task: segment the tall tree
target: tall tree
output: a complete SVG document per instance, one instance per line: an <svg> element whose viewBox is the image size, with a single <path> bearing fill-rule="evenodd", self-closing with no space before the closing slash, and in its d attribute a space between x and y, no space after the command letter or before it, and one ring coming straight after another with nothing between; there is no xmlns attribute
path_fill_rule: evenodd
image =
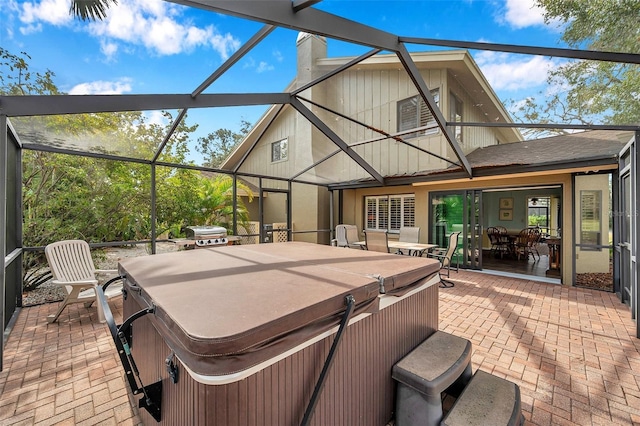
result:
<svg viewBox="0 0 640 426"><path fill-rule="evenodd" d="M32 58L26 53L14 54L5 49L0 46L0 94L5 95L56 95L60 93L53 81L55 74L51 71L47 69L44 73L36 72L29 71L29 61Z"/></svg>
<svg viewBox="0 0 640 426"><path fill-rule="evenodd" d="M597 122L615 124L640 124L640 103L637 98L640 91L640 65L633 64L578 60L572 60L551 71L547 80L551 89L525 101L517 114L526 121L546 123L567 123L592 124ZM640 2L636 0L536 0L537 5L544 9L546 23L561 21L564 30L560 39L573 48L601 51L629 52L636 53L640 51Z"/></svg>
<svg viewBox="0 0 640 426"><path fill-rule="evenodd" d="M22 155L23 199L23 237L25 246L42 246L61 239L79 238L92 242L150 239L151 219L151 169L150 165L30 150L25 150ZM165 111L165 124L155 124L142 112L116 112L116 113L57 115L37 117L15 117L11 119L21 138L30 142L74 150L100 152L134 158L148 159L154 157L174 118ZM177 234L184 225L204 223L209 220L228 225L233 203L232 191L222 183L216 188L208 178L194 170L157 166L156 171L156 225L159 233L170 230ZM29 70L29 56L25 53L16 55L0 47L0 94L21 95L47 95L60 93L53 81L54 73L50 71L40 74ZM159 161L181 164L187 163L189 141L197 126L188 125L185 118L179 125L163 150ZM25 271L45 261L42 252L28 252L25 256ZM241 221L247 220L246 210L239 197L238 211Z"/></svg>
<svg viewBox="0 0 640 426"><path fill-rule="evenodd" d="M241 120L239 131L235 132L228 129L219 129L214 132L208 134L207 136L198 138L198 143L196 147L197 151L204 155L203 165L209 167L218 168L231 153L235 149L248 133L252 125L245 120Z"/></svg>

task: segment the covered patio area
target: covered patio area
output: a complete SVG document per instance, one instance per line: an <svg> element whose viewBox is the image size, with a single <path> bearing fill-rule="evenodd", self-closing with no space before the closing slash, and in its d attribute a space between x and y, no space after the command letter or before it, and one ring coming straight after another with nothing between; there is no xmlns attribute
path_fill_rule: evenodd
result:
<svg viewBox="0 0 640 426"><path fill-rule="evenodd" d="M640 424L640 341L635 336L635 326L626 307L614 293L568 287L465 271L451 275L456 287L440 290L440 329L471 340L473 344L472 366L474 370L480 369L511 380L520 386L526 425ZM4 425L29 424L43 425L64 424L90 425L99 424L136 425L141 421L131 403L113 341L106 326L98 322L95 308L84 308L82 304L73 305L63 312L59 323L48 324L45 317L56 310L57 304L52 303L22 309L12 330L5 349L5 368L0 374L0 423ZM110 303L117 320L122 321L122 299L115 299Z"/></svg>

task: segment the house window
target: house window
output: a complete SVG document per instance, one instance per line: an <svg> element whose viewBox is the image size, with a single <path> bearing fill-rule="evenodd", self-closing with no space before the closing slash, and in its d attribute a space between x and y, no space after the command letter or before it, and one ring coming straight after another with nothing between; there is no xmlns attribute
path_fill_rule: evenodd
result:
<svg viewBox="0 0 640 426"><path fill-rule="evenodd" d="M274 162L282 161L287 159L288 147L288 142L287 138L282 140L278 141L271 144L271 161Z"/></svg>
<svg viewBox="0 0 640 426"><path fill-rule="evenodd" d="M463 106L462 101L452 93L450 95L450 114L449 121L453 123L459 122L463 122ZM456 140L462 145L463 142L462 126L451 126L452 132Z"/></svg>
<svg viewBox="0 0 640 426"><path fill-rule="evenodd" d="M601 217L601 209L602 191L598 190L582 190L580 193L580 242L582 250L595 250L600 251L601 249L597 247L587 247L590 246L597 246L601 245L601 232L602 226Z"/></svg>
<svg viewBox="0 0 640 426"><path fill-rule="evenodd" d="M386 230L392 233L399 232L400 227L405 226L415 226L415 196L412 194L402 194L404 195L374 196L365 198L366 212L366 229Z"/></svg>
<svg viewBox="0 0 640 426"><path fill-rule="evenodd" d="M420 95L411 97L397 102L398 124L398 132L401 132L430 125L436 126L436 122L430 110ZM403 136L408 138L437 133L439 129L436 127L418 132L406 134ZM439 89L435 89L430 92L435 101L437 106L439 106Z"/></svg>
<svg viewBox="0 0 640 426"><path fill-rule="evenodd" d="M549 226L550 220L550 207L551 201L550 197L528 197L528 226L538 226L544 233L549 234L550 232Z"/></svg>

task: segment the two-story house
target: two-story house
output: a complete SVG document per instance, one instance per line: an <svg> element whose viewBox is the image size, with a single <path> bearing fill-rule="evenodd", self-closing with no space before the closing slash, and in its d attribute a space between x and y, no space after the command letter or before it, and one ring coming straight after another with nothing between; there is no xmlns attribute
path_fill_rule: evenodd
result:
<svg viewBox="0 0 640 426"><path fill-rule="evenodd" d="M396 54L375 54L356 61L351 57L328 58L325 38L300 32L297 41L297 77L287 89L309 110L308 114L290 105L270 107L236 151L225 161L224 168L237 170L262 191L260 222L267 224L272 222L289 223L293 239L329 244L331 229L338 223L355 224L359 230L385 229L393 239L402 226L420 226L420 241L446 245L444 235L457 230L462 232L459 242L462 266L481 270L491 245L485 229L499 225L513 234L530 226L541 226L544 235L553 237L554 244L545 248L547 276L556 282L573 283L577 274L597 272L610 273L610 172L617 170L617 154L632 135L613 132L591 131L526 142L518 130L508 125L512 120L469 53L461 50L411 53L411 57L446 122L451 140L447 137ZM460 166L461 153L474 171L471 180ZM454 126L458 123L502 123L508 126ZM282 180L255 177L251 175L276 177Z"/></svg>

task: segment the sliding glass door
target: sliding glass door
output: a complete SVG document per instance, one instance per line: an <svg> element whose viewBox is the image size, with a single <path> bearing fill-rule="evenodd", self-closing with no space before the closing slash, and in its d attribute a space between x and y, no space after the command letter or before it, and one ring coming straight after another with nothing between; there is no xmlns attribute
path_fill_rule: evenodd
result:
<svg viewBox="0 0 640 426"><path fill-rule="evenodd" d="M430 224L429 242L442 247L448 247L449 235L454 232L461 232L458 241L457 250L461 267L472 269L482 269L482 219L481 215L482 193L479 189L463 191L431 193L430 198L429 220Z"/></svg>

